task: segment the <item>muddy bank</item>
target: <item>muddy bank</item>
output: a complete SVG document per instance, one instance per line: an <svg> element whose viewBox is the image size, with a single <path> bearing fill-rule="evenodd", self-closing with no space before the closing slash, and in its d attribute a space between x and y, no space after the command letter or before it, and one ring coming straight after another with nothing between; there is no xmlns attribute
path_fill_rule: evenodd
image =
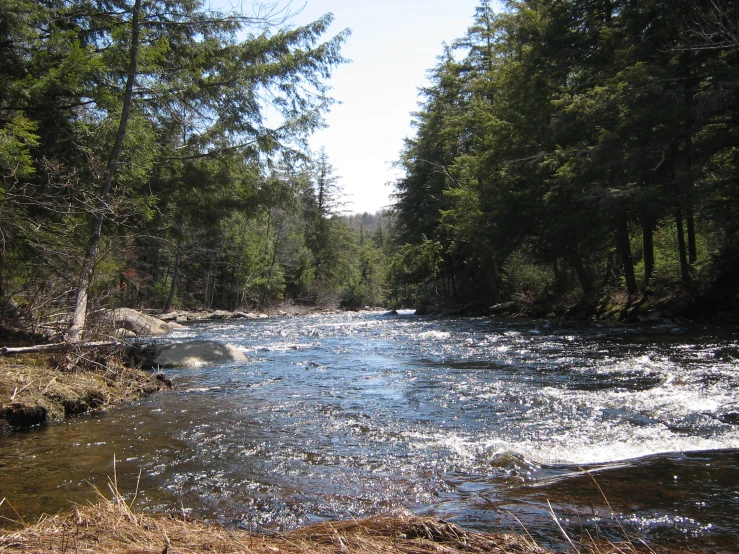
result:
<svg viewBox="0 0 739 554"><path fill-rule="evenodd" d="M27 427L76 415L104 409L110 406L132 401L167 387L166 379L160 375L138 369L122 347L86 349L70 347L62 351L0 357L0 433L16 427Z"/></svg>

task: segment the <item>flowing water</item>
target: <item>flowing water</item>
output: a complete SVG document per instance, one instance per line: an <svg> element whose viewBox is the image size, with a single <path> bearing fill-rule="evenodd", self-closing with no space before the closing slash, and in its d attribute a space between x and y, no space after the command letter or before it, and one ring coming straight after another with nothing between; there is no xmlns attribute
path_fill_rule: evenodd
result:
<svg viewBox="0 0 739 554"><path fill-rule="evenodd" d="M362 312L259 320L200 323L178 332L171 340L216 339L236 346L249 356L250 362L168 371L178 388L109 412L0 438L0 496L9 499L0 515L16 518L8 504L26 518L95 498L93 485L105 493L115 456L118 487L131 498L138 485L137 506L151 511L188 510L195 515L249 528L284 529L327 519L356 517L402 509L442 517L478 530L522 530L521 524L544 545L562 541L548 504L564 527L577 537L585 530L618 540L626 532L663 545L689 544L726 552L739 551L739 338L736 331L669 324L655 327L467 318L435 318Z"/></svg>

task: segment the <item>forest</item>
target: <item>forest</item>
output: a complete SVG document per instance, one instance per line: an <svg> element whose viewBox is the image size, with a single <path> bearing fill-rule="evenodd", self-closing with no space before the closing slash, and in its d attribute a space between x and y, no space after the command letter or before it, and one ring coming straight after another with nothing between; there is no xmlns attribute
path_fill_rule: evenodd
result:
<svg viewBox="0 0 739 554"><path fill-rule="evenodd" d="M333 103L329 87L331 71L345 61L340 52L351 31L326 38L331 13L307 26L290 26L290 13L273 6L256 6L252 13L218 11L197 0L0 0L0 303L5 324L77 340L98 310L122 306L166 310L176 308L265 309L285 302L320 307L462 307L473 312L510 299L546 314L575 305L597 306L604 297L630 303L671 296L736 312L739 262L739 5L727 0L651 0L510 0L499 13L485 0L477 8L466 35L445 46L420 93L414 136L408 138L396 164L402 170L391 207L382 213L346 215L342 205L341 182L325 152L310 152L307 141Z"/></svg>
<svg viewBox="0 0 739 554"><path fill-rule="evenodd" d="M345 62L339 51L350 31L324 38L331 14L301 28L289 25L291 12L276 5L255 5L252 14L216 11L197 0L48 0L2 0L0 7L0 217L0 292L5 319L15 319L34 331L65 333L73 341L84 330L89 315L108 307L133 306L168 310L175 307L263 307L285 300L311 304L335 304L356 297L372 303L372 240L340 217L338 181L325 153L310 153L306 142L332 104L327 83L333 68Z"/></svg>
<svg viewBox="0 0 739 554"><path fill-rule="evenodd" d="M527 0L507 3L503 13L494 13L490 2L483 0L466 35L447 47L430 74L415 121L417 135L407 140L400 162L405 175L396 185L397 251L391 272L395 287L405 283L409 295L489 300L512 298L544 314L558 305L597 304L602 297L636 305L655 298L682 298L683 310L691 305L736 315L739 266L738 192L739 126L739 4L720 0L635 1L631 0Z"/></svg>

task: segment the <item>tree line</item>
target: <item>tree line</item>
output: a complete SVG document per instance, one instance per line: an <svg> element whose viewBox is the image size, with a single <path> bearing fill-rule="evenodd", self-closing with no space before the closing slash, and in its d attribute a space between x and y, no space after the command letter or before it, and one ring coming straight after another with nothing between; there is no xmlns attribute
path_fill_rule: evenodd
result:
<svg viewBox="0 0 739 554"><path fill-rule="evenodd" d="M291 13L273 4L219 11L198 0L0 0L0 294L4 316L21 320L27 327L65 334L70 341L79 340L91 314L114 306L213 308L265 307L283 300L356 304L379 300L382 274L374 260L379 254L371 238L352 228L341 214L336 177L325 153L311 153L306 142L332 104L327 81L334 67L345 62L339 51L350 31L324 38L333 17L329 14L308 25L291 27Z"/></svg>
<svg viewBox="0 0 739 554"><path fill-rule="evenodd" d="M643 0L528 0L508 1L500 14L485 0L479 5L467 34L445 48L422 91L422 101L414 118L417 134L406 141L399 164L406 174L397 183L396 205L398 245L391 268L393 294L399 299L494 301L513 297L534 303L553 299L593 297L605 292L635 297L673 290L696 296L711 287L735 290L739 264L739 88L739 4L721 0Z"/></svg>
<svg viewBox="0 0 739 554"><path fill-rule="evenodd" d="M450 304L484 306L512 298L528 304L590 301L604 294L631 299L680 291L695 298L709 290L726 290L735 302L739 261L738 175L739 163L739 7L725 0L577 0L512 0L497 14L488 0L479 3L466 35L443 48L414 115L415 135L407 139L397 164L402 170L391 209L378 214L344 215L340 182L325 152L310 152L307 141L333 103L327 84L349 30L324 39L332 15L292 28L289 13L269 4L246 11L217 11L196 0L0 0L0 309L5 320L79 339L91 315L110 307L258 309L284 302L331 306Z"/></svg>

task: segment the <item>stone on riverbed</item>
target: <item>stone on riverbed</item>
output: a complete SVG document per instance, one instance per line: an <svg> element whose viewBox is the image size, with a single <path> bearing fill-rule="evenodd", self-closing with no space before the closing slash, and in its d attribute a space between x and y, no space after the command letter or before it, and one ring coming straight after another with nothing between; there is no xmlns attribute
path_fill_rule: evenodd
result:
<svg viewBox="0 0 739 554"><path fill-rule="evenodd" d="M151 359L150 365L161 367L189 367L228 362L245 362L249 359L240 351L234 347L219 342L203 340L197 340L183 343L174 343L163 346L158 351Z"/></svg>

